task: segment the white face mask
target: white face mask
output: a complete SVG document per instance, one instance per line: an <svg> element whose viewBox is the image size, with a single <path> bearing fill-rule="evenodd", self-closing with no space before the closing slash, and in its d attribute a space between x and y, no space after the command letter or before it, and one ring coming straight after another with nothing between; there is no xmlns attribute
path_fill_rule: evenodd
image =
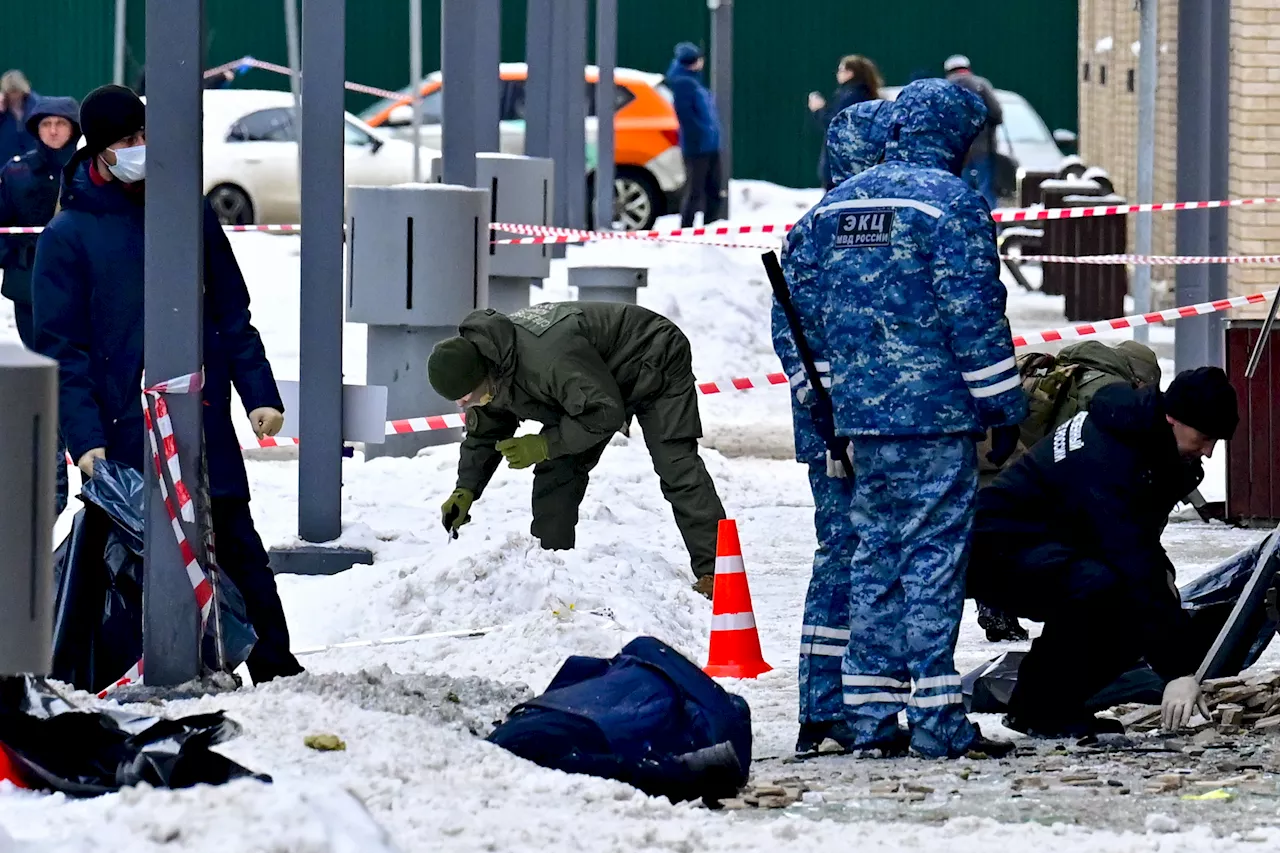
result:
<svg viewBox="0 0 1280 853"><path fill-rule="evenodd" d="M146 176L145 160L146 148L145 144L115 150L116 163L108 166L109 171L118 179L126 183L132 183L144 180Z"/></svg>

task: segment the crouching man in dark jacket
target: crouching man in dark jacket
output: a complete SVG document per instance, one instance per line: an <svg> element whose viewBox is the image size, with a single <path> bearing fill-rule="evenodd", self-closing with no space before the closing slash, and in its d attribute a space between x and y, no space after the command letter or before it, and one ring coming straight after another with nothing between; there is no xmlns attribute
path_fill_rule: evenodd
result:
<svg viewBox="0 0 1280 853"><path fill-rule="evenodd" d="M583 302L537 305L506 316L490 309L471 313L459 327L460 335L437 344L428 361L429 380L436 392L466 409L467 435L462 445L456 489L442 507L444 526L452 533L469 520L468 513L504 458L514 470L534 466L532 533L547 550L573 549L579 509L589 477L613 434L635 417L643 432L657 475L688 550L698 591L710 598L714 576L718 522L726 516L713 483L698 454L697 441L702 432L688 340L673 322L640 306ZM513 437L521 420L537 421L545 425L539 434Z"/></svg>
<svg viewBox="0 0 1280 853"><path fill-rule="evenodd" d="M1220 368L1203 368L1179 374L1164 395L1155 386L1135 389L1119 384L1100 389L1089 407L1048 435L979 494L968 586L970 595L1045 625L1020 667L1007 723L1033 736L1066 737L1117 729L1118 723L1092 717L1084 710L1087 700L1142 658L1164 679L1163 724L1173 730L1186 723L1202 702L1195 674L1201 659L1174 583L1174 569L1159 540L1171 509L1198 485L1203 476L1200 459L1211 456L1217 441L1231 439L1239 420L1236 395Z"/></svg>
<svg viewBox="0 0 1280 853"><path fill-rule="evenodd" d="M108 457L143 471L146 437L140 398L143 369L145 145L145 106L130 89L105 85L86 96L79 116L86 143L65 168L61 210L39 239L33 275L35 348L60 364L60 424L68 449L84 475L91 478L96 460ZM246 406L254 431L260 436L276 434L283 424L283 407L259 334L251 324L248 291L228 242L207 202L204 223L204 435L218 563L241 592L259 639L247 663L255 683L303 671L289 650L288 628L266 554L250 515L247 477L231 417L231 388L233 384Z"/></svg>

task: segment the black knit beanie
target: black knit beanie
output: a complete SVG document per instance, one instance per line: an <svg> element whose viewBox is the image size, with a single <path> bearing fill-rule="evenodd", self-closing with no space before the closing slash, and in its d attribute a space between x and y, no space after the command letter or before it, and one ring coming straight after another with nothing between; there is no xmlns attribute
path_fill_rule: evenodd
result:
<svg viewBox="0 0 1280 853"><path fill-rule="evenodd" d="M145 105L135 93L126 87L117 85L105 85L88 93L80 107L80 127L84 137L86 155L91 157L100 153L114 143L143 129L145 125Z"/></svg>
<svg viewBox="0 0 1280 853"><path fill-rule="evenodd" d="M1184 371L1176 376L1164 396L1166 414L1214 439L1231 440L1238 426L1240 418L1236 393L1223 370L1217 367L1203 367L1192 370Z"/></svg>
<svg viewBox="0 0 1280 853"><path fill-rule="evenodd" d="M447 339L436 344L428 359L427 365L429 382L438 395L448 400L456 401L477 389L488 375L487 364L474 343L460 336Z"/></svg>

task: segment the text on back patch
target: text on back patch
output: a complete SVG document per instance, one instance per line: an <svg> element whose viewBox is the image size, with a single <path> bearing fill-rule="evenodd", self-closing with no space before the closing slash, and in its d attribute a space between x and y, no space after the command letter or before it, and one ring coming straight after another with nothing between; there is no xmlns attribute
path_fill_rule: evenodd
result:
<svg viewBox="0 0 1280 853"><path fill-rule="evenodd" d="M894 214L893 208L880 208L840 214L835 243L835 248L860 248L881 247L890 245Z"/></svg>

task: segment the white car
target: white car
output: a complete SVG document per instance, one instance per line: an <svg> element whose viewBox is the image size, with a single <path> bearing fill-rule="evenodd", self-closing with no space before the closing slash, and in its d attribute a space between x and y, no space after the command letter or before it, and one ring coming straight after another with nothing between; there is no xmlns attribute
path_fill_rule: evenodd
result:
<svg viewBox="0 0 1280 853"><path fill-rule="evenodd" d="M300 217L300 193L298 177L298 131L291 92L229 89L204 91L204 190L221 222L231 225L297 223ZM344 129L345 185L388 186L413 181L413 143L387 138L347 112ZM423 146L420 156L424 175L430 168L431 161L440 152Z"/></svg>

